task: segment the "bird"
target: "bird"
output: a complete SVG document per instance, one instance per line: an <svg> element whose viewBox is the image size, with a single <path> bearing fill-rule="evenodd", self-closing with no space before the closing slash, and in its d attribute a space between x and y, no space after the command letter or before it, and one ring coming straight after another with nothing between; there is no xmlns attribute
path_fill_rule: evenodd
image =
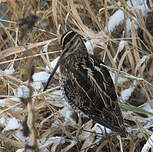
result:
<svg viewBox="0 0 153 152"><path fill-rule="evenodd" d="M60 68L60 82L63 93L65 99L72 108L72 109L81 111L84 114L95 122L100 124L107 128L111 129L113 131L118 133L122 133L126 132L126 130L123 121L123 117L119 105L118 100L113 81L110 75L109 70L105 67L103 62L95 56L91 54L89 54L86 47L82 36L76 32L70 30L63 34L60 40L60 43L62 47L62 53L45 86L44 91L46 90L49 83L51 79L59 66Z"/></svg>

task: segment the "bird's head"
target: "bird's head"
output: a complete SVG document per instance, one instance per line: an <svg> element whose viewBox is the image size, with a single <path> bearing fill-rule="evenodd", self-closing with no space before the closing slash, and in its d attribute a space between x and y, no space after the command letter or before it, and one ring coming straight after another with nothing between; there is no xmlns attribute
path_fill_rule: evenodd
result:
<svg viewBox="0 0 153 152"><path fill-rule="evenodd" d="M61 38L60 41L60 43L62 47L62 53L63 55L64 53L63 58L65 58L70 55L76 52L81 44L81 42L82 40L80 35L75 32L71 30L71 31L66 32Z"/></svg>
<svg viewBox="0 0 153 152"><path fill-rule="evenodd" d="M81 36L75 32L71 30L71 31L66 32L61 38L60 41L60 43L62 47L62 53L52 72L47 82L45 88L44 86L44 91L45 91L49 83L57 69L61 63L61 61L65 59L69 56L75 53L78 49L81 44L80 42L82 41Z"/></svg>

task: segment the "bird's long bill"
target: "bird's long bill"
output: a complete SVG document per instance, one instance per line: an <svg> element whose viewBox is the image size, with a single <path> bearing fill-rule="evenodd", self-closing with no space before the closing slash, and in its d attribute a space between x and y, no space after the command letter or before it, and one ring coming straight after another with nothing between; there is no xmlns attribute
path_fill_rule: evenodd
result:
<svg viewBox="0 0 153 152"><path fill-rule="evenodd" d="M51 74L50 75L49 79L48 79L46 84L43 90L44 92L46 90L49 84L49 83L54 75L62 60L63 59L65 54L66 54L67 50L64 50L60 57L53 70Z"/></svg>

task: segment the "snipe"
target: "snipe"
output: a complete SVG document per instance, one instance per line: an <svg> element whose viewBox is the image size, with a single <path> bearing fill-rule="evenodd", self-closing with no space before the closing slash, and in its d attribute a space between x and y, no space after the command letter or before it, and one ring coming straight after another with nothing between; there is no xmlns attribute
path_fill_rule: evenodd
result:
<svg viewBox="0 0 153 152"><path fill-rule="evenodd" d="M61 82L65 97L68 102L74 109L78 109L90 118L96 122L116 132L123 133L125 132L125 128L123 124L123 119L118 103L114 85L111 77L107 68L100 64L105 64L94 56L88 53L81 36L73 31L67 31L61 38L61 43L63 51L61 56L52 73L44 89L44 91L47 87L58 66L60 66L61 76Z"/></svg>

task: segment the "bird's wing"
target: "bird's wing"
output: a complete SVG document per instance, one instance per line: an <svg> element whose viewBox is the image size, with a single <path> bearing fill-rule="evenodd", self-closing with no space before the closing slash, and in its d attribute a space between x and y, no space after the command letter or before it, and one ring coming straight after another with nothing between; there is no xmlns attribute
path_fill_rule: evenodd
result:
<svg viewBox="0 0 153 152"><path fill-rule="evenodd" d="M109 73L108 69L100 65L101 62L93 56L90 55L82 64L78 65L78 69L75 69L75 71L71 71L73 74L73 76L78 85L79 85L86 94L90 100L92 103L93 101L93 105L95 105L97 109L102 110L101 108L105 109L106 110L113 110L114 107L115 109L115 104L117 104L117 98L114 85L111 77Z"/></svg>
<svg viewBox="0 0 153 152"><path fill-rule="evenodd" d="M94 120L97 121L101 124L113 130L113 128L119 132L120 128L121 129L121 133L124 129L123 124L123 120L122 116L117 100L117 98L114 85L111 77L109 73L108 69L100 65L101 62L93 56L89 56L80 65L79 64L77 69L73 68L71 70L73 82L75 82L76 86L82 91L85 97L86 95L86 100L83 100L83 96L81 102L85 102L87 101L89 102L88 106L90 106L89 110L91 110L86 113ZM80 109L84 112L85 105L84 107ZM85 108L88 109L88 108L89 107Z"/></svg>

